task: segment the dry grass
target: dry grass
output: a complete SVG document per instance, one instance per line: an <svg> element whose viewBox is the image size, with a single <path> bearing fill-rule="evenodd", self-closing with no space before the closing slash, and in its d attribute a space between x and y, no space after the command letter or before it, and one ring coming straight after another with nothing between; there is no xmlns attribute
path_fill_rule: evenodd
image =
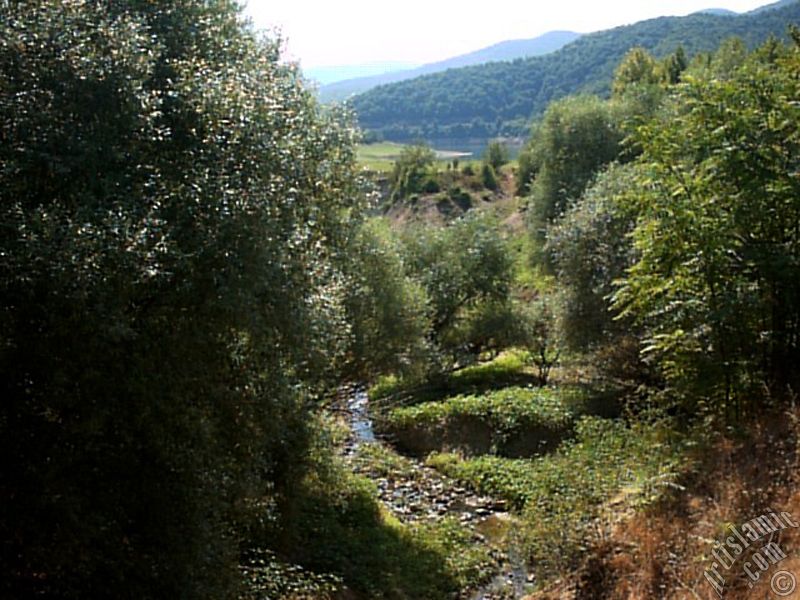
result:
<svg viewBox="0 0 800 600"><path fill-rule="evenodd" d="M660 503L642 511L609 521L608 530L589 551L580 570L542 592L531 596L531 600L578 599L639 600L666 599L674 600L693 599L710 600L720 598L705 579L704 572L715 559L711 555L714 541L726 538L729 524L740 525L773 509L778 512L786 511L800 520L800 412L794 411L755 419L747 434L714 436L694 457L698 466L681 482L685 489L673 493ZM751 589L743 567L749 556L739 556L730 571L724 573L726 583L723 598L733 600L752 600L779 597L770 593L771 576L782 569L800 578L800 529L785 529L776 540L788 556L780 565L771 567ZM796 591L785 598L800 598L800 591Z"/></svg>

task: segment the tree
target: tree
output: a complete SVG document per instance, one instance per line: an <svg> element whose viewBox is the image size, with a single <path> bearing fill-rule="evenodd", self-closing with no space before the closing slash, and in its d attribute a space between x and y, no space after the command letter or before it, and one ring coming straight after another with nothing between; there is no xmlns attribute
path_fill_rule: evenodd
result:
<svg viewBox="0 0 800 600"><path fill-rule="evenodd" d="M495 170L489 163L483 163L481 170L481 181L484 188L494 191L498 189L498 183L496 175Z"/></svg>
<svg viewBox="0 0 800 600"><path fill-rule="evenodd" d="M614 96L621 97L633 87L659 85L662 79L658 62L652 56L648 51L641 47L635 47L627 53L615 71L612 89Z"/></svg>
<svg viewBox="0 0 800 600"><path fill-rule="evenodd" d="M637 134L644 153L637 163L634 187L627 200L638 216L633 239L638 256L616 296L615 306L648 327L646 352L656 361L672 386L696 402L709 402L722 412L750 407L765 387L777 398L798 385L796 366L800 357L800 236L800 189L797 178L800 137L798 106L791 100L800 94L796 75L800 62L800 51L796 45L781 57L764 62L758 53L723 78L694 79L684 86L671 112Z"/></svg>
<svg viewBox="0 0 800 600"><path fill-rule="evenodd" d="M486 305L500 306L509 299L512 270L512 264L509 251L498 231L497 224L488 217L470 213L446 228L420 227L407 233L405 241L409 274L423 286L429 299L431 320L430 340L432 345L441 351L443 361L453 364L465 351L472 358L485 344L462 334L471 328L464 323L473 318L484 318Z"/></svg>
<svg viewBox="0 0 800 600"><path fill-rule="evenodd" d="M571 202L579 198L593 178L604 166L620 157L623 134L618 106L593 96L568 97L550 106L541 123L535 130L535 137L531 140L529 150L538 162L535 179L531 186L530 204L530 225L534 236L539 244L543 243L547 225L557 219L567 209Z"/></svg>
<svg viewBox="0 0 800 600"><path fill-rule="evenodd" d="M189 0L168 5L134 0L109 3L51 1L0 3L0 198L0 366L4 375L0 390L0 452L14 459L0 472L3 597L143 597L219 598L236 596L240 539L255 506L286 506L293 479L301 473L309 437L308 412L343 360L347 327L341 307L341 269L348 240L361 214L352 132L334 113L322 113L294 70L280 63L277 43L259 41L243 24L231 1Z"/></svg>
<svg viewBox="0 0 800 600"><path fill-rule="evenodd" d="M663 79L665 84L672 85L680 83L682 75L688 67L689 63L683 46L678 46L675 52L669 55L662 63Z"/></svg>
<svg viewBox="0 0 800 600"><path fill-rule="evenodd" d="M484 162L490 166L496 171L509 162L510 156L507 145L499 141L492 141L487 148L484 155Z"/></svg>
<svg viewBox="0 0 800 600"><path fill-rule="evenodd" d="M353 240L353 245L349 252L351 274L349 278L345 304L352 329L349 372L357 380L367 380L379 374L400 373L414 376L421 372L421 363L427 359L426 341L429 327L427 296L421 285L410 278L403 260L401 244L385 222L375 219L365 223Z"/></svg>
<svg viewBox="0 0 800 600"><path fill-rule="evenodd" d="M425 144L416 144L403 148L399 157L395 163L390 180L392 201L401 200L413 194L422 192L426 185L432 181L436 183L431 172L436 156L433 150Z"/></svg>
<svg viewBox="0 0 800 600"><path fill-rule="evenodd" d="M618 343L620 336L629 334L632 330L631 322L618 319L611 305L611 298L617 288L615 284L634 262L634 252L629 236L635 225L634 214L624 209L618 199L635 185L632 167L612 164L596 180L562 218L548 230L546 250L551 258L562 295L560 306L560 334L569 350L585 352L601 345Z"/></svg>

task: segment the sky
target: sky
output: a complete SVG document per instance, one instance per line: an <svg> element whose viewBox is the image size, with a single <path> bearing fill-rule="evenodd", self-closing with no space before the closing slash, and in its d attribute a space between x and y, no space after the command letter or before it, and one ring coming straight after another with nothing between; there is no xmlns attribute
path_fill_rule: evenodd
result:
<svg viewBox="0 0 800 600"><path fill-rule="evenodd" d="M371 0L247 0L245 11L258 29L280 31L287 44L286 59L299 61L304 69L334 66L400 62L418 64L433 62L473 51L504 40L532 38L551 30L568 30L587 33L664 15L683 15L709 8L724 8L738 12L744 12L772 2L768 0L610 0L603 1L555 0L395 0L391 2Z"/></svg>

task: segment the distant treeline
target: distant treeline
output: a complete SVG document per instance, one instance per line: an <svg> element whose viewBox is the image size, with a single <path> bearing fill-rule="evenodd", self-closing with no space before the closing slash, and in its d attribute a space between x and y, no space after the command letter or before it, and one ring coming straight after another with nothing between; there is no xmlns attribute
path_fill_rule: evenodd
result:
<svg viewBox="0 0 800 600"><path fill-rule="evenodd" d="M355 98L352 103L359 116L360 125L376 138L400 141L439 138L489 138L499 136L516 137L527 133L531 116L541 115L551 101L575 93L608 95L615 68L631 47L643 47L657 57L664 57L682 46L689 56L713 51L728 37L739 36L751 49L773 36L785 39L787 24L800 21L800 1L786 5L738 16L699 14L682 17L664 17L585 36L554 53L544 56L457 69L377 88Z"/></svg>

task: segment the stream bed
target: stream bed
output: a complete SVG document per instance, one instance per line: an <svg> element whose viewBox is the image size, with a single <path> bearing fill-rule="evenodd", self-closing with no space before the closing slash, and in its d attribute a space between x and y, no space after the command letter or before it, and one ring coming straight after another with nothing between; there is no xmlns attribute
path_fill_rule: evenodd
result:
<svg viewBox="0 0 800 600"><path fill-rule="evenodd" d="M414 466L403 473L376 472L367 462L358 460L359 448L365 444L380 445L389 452L395 452L390 445L376 436L369 413L369 400L366 390L360 386L343 390L342 396L351 434L345 449L345 455L354 471L373 480L377 487L380 500L401 521L409 523L441 520L446 517L455 518L472 531L476 542L489 545L493 550L501 566L497 574L482 588L465 593L462 597L471 600L522 599L533 580L515 540L515 517L509 512L506 501L477 494L414 458L403 457Z"/></svg>

